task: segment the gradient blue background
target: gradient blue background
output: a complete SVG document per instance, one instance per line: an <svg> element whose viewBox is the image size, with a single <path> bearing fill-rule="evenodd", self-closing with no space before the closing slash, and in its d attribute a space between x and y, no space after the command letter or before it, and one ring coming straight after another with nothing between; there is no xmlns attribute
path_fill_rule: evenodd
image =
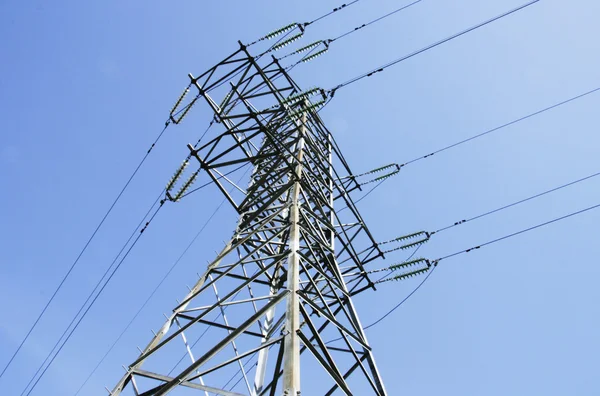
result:
<svg viewBox="0 0 600 396"><path fill-rule="evenodd" d="M188 82L187 73L199 74L237 48L236 40L249 41L288 23L307 21L341 4L337 1L59 1L4 1L0 2L1 61L0 66L0 185L0 366L4 366L109 205L160 129L174 101ZM390 395L597 395L600 362L598 236L600 209L444 262L423 288L392 316L367 332ZM356 173L390 162L403 162L599 86L599 2L591 0L569 1L545 0L523 11L339 91L334 100L322 114ZM375 236L381 240L422 229L433 230L600 170L598 159L599 93L410 166L358 205ZM217 188L208 188L178 205L169 205L151 226L33 394L53 396L72 395L221 199ZM195 141L210 119L209 109L199 105L181 127L171 127L103 228L11 368L0 381L2 395L18 395L97 280L186 153L185 144ZM328 54L291 73L303 87L316 85L327 88L518 5L521 1L428 0L334 44ZM137 354L136 345L144 346L172 307L234 227L234 212L224 207L81 393L104 396L104 385L111 388ZM458 228L435 237L420 253L433 259L600 202L600 180L592 180ZM306 42L339 34L410 1L365 0L310 28ZM371 323L412 290L421 279L387 285L356 299L363 323Z"/></svg>

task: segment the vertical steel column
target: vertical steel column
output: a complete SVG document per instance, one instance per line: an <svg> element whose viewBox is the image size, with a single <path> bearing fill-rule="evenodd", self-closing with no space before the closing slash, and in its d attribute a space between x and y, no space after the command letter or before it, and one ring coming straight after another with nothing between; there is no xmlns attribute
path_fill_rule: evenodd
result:
<svg viewBox="0 0 600 396"><path fill-rule="evenodd" d="M301 186L300 181L302 177L302 164L307 117L305 112L302 117L302 123L299 127L298 136L298 142L296 148L296 159L297 163L294 171L296 180L292 188L290 212L289 218L290 228L289 244L290 252L288 260L287 288L289 292L287 304L284 345L283 374L283 388L285 396L300 396L300 340L298 333L300 326L299 299L298 292L300 283L299 274L300 265L299 245L300 236L299 223L299 198Z"/></svg>

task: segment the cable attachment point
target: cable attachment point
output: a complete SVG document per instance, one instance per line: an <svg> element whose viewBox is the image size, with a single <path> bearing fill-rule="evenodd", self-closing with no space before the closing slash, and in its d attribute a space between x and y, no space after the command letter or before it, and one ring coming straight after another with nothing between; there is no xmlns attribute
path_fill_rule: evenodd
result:
<svg viewBox="0 0 600 396"><path fill-rule="evenodd" d="M293 52L292 54L299 54L313 49L319 46L324 41L320 40L300 48Z"/></svg>
<svg viewBox="0 0 600 396"><path fill-rule="evenodd" d="M301 32L296 34L289 38L280 42L280 43L276 44L270 49L266 52L270 52L277 51L296 41L302 37L303 37L304 33L302 30Z"/></svg>
<svg viewBox="0 0 600 396"><path fill-rule="evenodd" d="M196 102L199 96L197 96L190 102L177 112L181 104L187 95L189 91L189 85L181 95L171 110L169 118L174 124L179 124L188 113L192 107Z"/></svg>
<svg viewBox="0 0 600 396"><path fill-rule="evenodd" d="M326 98L325 90L321 88L315 87L302 92L292 95L291 95L283 100L283 103L288 105L293 106L306 99L319 93L323 96L323 99L327 99Z"/></svg>
<svg viewBox="0 0 600 396"><path fill-rule="evenodd" d="M331 41L333 40L330 39L326 40L319 40L307 45L300 48L286 55L279 59L283 59L297 54L301 54L307 52L307 51L311 51L311 52L322 44L325 48L325 50L327 50ZM310 54L308 54L304 57L306 57L310 56ZM302 59L299 61L302 62Z"/></svg>
<svg viewBox="0 0 600 396"><path fill-rule="evenodd" d="M187 95L189 93L190 87L189 85L183 92L172 108L170 112L171 116L175 112L181 103Z"/></svg>
<svg viewBox="0 0 600 396"><path fill-rule="evenodd" d="M310 55L308 55L302 58L300 61L301 62L305 63L311 61L327 52L329 48L327 46L326 48L315 53Z"/></svg>
<svg viewBox="0 0 600 396"><path fill-rule="evenodd" d="M422 265L420 266L425 265L429 268L431 266L431 262L427 259L423 258L419 258L411 260L410 260L391 265L388 269L392 271L396 271L402 269L408 268L413 266Z"/></svg>
<svg viewBox="0 0 600 396"><path fill-rule="evenodd" d="M361 186L385 180L399 173L400 169L399 165L394 163L395 164L391 164L384 167L378 168L368 173L370 174L382 172L388 170L393 169L393 170L375 178L364 182L360 182Z"/></svg>
<svg viewBox="0 0 600 396"><path fill-rule="evenodd" d="M401 281L416 276L421 275L429 271L431 267L429 266L430 267L423 268L398 275L388 278L384 279L374 282L376 284L392 281Z"/></svg>
<svg viewBox="0 0 600 396"><path fill-rule="evenodd" d="M178 99L172 108L170 112L170 117L169 115L170 120L176 124L179 124L181 121L187 114L191 108L195 103L198 97L195 98L182 109L177 111L182 103L189 92L191 86L188 86L183 92Z"/></svg>
<svg viewBox="0 0 600 396"><path fill-rule="evenodd" d="M340 6L333 9L332 12L336 12L346 7L348 5L344 3L345 4L343 4Z"/></svg>
<svg viewBox="0 0 600 396"><path fill-rule="evenodd" d="M437 260L432 262L430 260L422 258L411 260L395 264L386 269L393 272L411 267L416 267L411 270L395 276L390 277L386 277L374 283L381 283L391 281L399 281L407 279L411 277L420 275L429 271L431 267L437 265Z"/></svg>
<svg viewBox="0 0 600 396"><path fill-rule="evenodd" d="M166 187L166 191L167 193L171 191L187 167L189 163L189 159L186 159L176 171L168 183Z"/></svg>
<svg viewBox="0 0 600 396"><path fill-rule="evenodd" d="M193 173L183 185L174 197L172 197L170 193L167 193L167 197L172 201L174 202L178 202L189 189L192 186L196 179L200 170L199 168L197 171Z"/></svg>
<svg viewBox="0 0 600 396"><path fill-rule="evenodd" d="M400 242L409 242L399 246L383 251L384 254L399 250L403 250L412 248L417 247L429 241L431 235L427 232L423 231L413 233L390 240L379 243L378 246ZM414 239L417 239L410 242L409 241Z"/></svg>
<svg viewBox="0 0 600 396"><path fill-rule="evenodd" d="M190 158L196 152L192 151L192 153L185 159L181 165L175 172L166 187L166 198L172 202L176 202L180 200L194 183L199 173L202 168L201 167L191 174L189 178L184 182L177 193L173 195L173 190L177 183L184 173L189 163Z"/></svg>
<svg viewBox="0 0 600 396"><path fill-rule="evenodd" d="M292 110L290 107L289 112L287 117L295 121L300 120L305 112L306 113L313 111L317 109L325 104L325 100L320 100L320 101L306 105L302 104L299 109Z"/></svg>
<svg viewBox="0 0 600 396"><path fill-rule="evenodd" d="M399 173L400 171L400 166L395 163L387 165L360 174L347 176L337 180L353 179L362 186L368 184L377 182L382 181ZM378 173L385 172L385 171L389 171L388 172L380 176L365 181L359 180L360 178Z"/></svg>
<svg viewBox="0 0 600 396"><path fill-rule="evenodd" d="M290 24L285 26L281 28L271 32L260 39L257 41L270 40L282 34L290 31L299 26L299 24L297 23L292 23Z"/></svg>

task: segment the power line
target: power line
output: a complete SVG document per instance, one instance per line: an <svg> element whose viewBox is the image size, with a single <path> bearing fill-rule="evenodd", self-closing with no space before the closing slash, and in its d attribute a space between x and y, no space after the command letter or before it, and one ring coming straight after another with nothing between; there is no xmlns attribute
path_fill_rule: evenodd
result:
<svg viewBox="0 0 600 396"><path fill-rule="evenodd" d="M75 394L76 396L80 392L100 366L122 337L127 331L160 287L175 268L191 247L202 233L209 223L221 208L227 199L223 199L206 221L198 232L171 267L166 273L127 325L117 338L112 344L80 387ZM239 167L217 178L218 180L241 168ZM192 192L196 191L213 183L212 181L201 186ZM240 177L240 180L246 175L247 171ZM203 139L201 137L196 146ZM206 133L206 130L203 135L203 137ZM184 196L189 195L189 193L185 195ZM246 166L247 164L242 165Z"/></svg>
<svg viewBox="0 0 600 396"><path fill-rule="evenodd" d="M598 87L547 107L529 114L486 131L468 138L444 147L425 155L416 158L399 165L401 168L424 159L429 158L436 154L458 146L486 135L508 127L559 107L579 99L600 91L600 87ZM596 173L589 176L574 181L547 191L497 209L474 217L466 220L461 221L466 222L471 221L524 202L586 180L600 175ZM355 202L356 204L365 198L381 185L381 181ZM434 233L442 231L460 224L453 224L435 231Z"/></svg>
<svg viewBox="0 0 600 396"><path fill-rule="evenodd" d="M436 231L432 232L431 235L441 232L466 223L498 212L512 207L520 204L565 188L590 179L599 176L600 172L593 174L562 185L551 189L517 201L512 203L495 209L473 217L456 222L451 225L441 228Z"/></svg>
<svg viewBox="0 0 600 396"><path fill-rule="evenodd" d="M368 196L378 187L384 182L388 179L384 179L380 181L375 185L368 191L365 194L355 201L354 202L355 206L357 204ZM347 209L348 209L348 205L337 211L338 214Z"/></svg>
<svg viewBox="0 0 600 396"><path fill-rule="evenodd" d="M235 378L242 370L240 367L237 372L222 386L223 389L227 387ZM246 362L243 364L243 368L247 368L246 367L253 359L258 353L259 352L255 352L251 355L250 355ZM238 381L232 385L229 389L229 391L232 391L243 378L243 374ZM250 369L252 369L259 362L255 362ZM269 348L270 350L270 347L266 347Z"/></svg>
<svg viewBox="0 0 600 396"><path fill-rule="evenodd" d="M213 218L225 203L227 199L223 199L221 202L207 219L197 233L184 250L165 274L141 306L137 311L134 316L112 344L80 387L74 395L75 396L80 392L107 357L140 314L152 298L168 277L187 253L192 246L203 232ZM196 191L212 183L212 181L198 188L192 192ZM191 193L183 195L182 198ZM226 174L220 177L226 176Z"/></svg>
<svg viewBox="0 0 600 396"><path fill-rule="evenodd" d="M488 130L484 132L444 147L425 155L423 155L399 165L400 168L404 167L408 165L431 157L436 154L458 146L481 137L516 124L574 101L600 91L600 87L598 87L547 107L524 116ZM599 174L594 174L540 194L509 205L508 207L515 205L548 193L588 179L596 176ZM381 182L377 184L355 202L356 204L373 192L376 188L380 186ZM486 215L486 213L467 220L467 222ZM436 231L437 232L443 231L456 225L452 225ZM490 214L505 208L499 208L487 214Z"/></svg>
<svg viewBox="0 0 600 396"><path fill-rule="evenodd" d="M421 283L405 298L375 322L365 327L365 330L376 325L388 316L398 308L420 288L427 280L437 265L439 261L475 250L480 248L521 234L553 223L594 209L600 206L600 204L555 219L505 236L485 243L472 248L448 255L434 261L436 264ZM595 177L599 176L600 172L593 174L545 191L515 202L467 219L460 221L431 233L431 235L447 230L470 221L481 218L531 200L562 189ZM416 253L422 245L419 245L415 250L405 261L410 260ZM391 270L377 281L379 282L388 276L392 271ZM329 341L328 343L334 342L344 338L340 337Z"/></svg>
<svg viewBox="0 0 600 396"><path fill-rule="evenodd" d="M374 322L364 328L365 330L377 325L408 300L429 278L434 271L440 261L473 251L481 248L513 237L554 223L592 210L600 207L600 203L586 208L536 225L504 236L487 242L474 247L451 254L442 257L434 261L435 264L425 277L413 291L396 305ZM342 339L342 337L325 342L328 344Z"/></svg>
<svg viewBox="0 0 600 396"><path fill-rule="evenodd" d="M324 44L325 48L321 53L327 52L330 44L349 35L365 28L408 8L421 2L423 0L416 0L411 3L398 8L382 16L361 25L331 39L322 40L315 42L304 48L309 48L313 46L310 51L299 60L285 69L289 71L301 63L308 61L314 51L319 48L322 48L320 44ZM301 48L278 59L280 60L303 52Z"/></svg>
<svg viewBox="0 0 600 396"><path fill-rule="evenodd" d="M391 309L378 319L374 322L368 325L364 328L365 330L374 327L382 321L397 309L401 306L420 289L423 285L429 278L434 271L436 267L434 266L428 273L424 279L418 284L416 288L411 291L407 296ZM333 340L329 342L337 341Z"/></svg>
<svg viewBox="0 0 600 396"><path fill-rule="evenodd" d="M341 5L341 6L335 8L331 11L307 23L304 25L309 25L321 20L339 11L359 2L361 0L355 0L346 4L346 3Z"/></svg>
<svg viewBox="0 0 600 396"><path fill-rule="evenodd" d="M411 160L399 165L402 167L427 158L439 153L476 139L483 136L494 132L541 114L579 99L594 93L600 91L600 87L596 88L545 108L529 114L484 132L444 147L428 154Z"/></svg>
<svg viewBox="0 0 600 396"><path fill-rule="evenodd" d="M59 338L37 370L31 378L25 388L26 390L38 375L42 369L54 352L59 346L62 340L66 335L93 296L100 286L103 280L108 274L119 258L136 234L146 219L164 194L164 190L163 190L144 216L132 232L128 239L115 257L102 276L79 309L69 324L65 329L63 333Z"/></svg>
<svg viewBox="0 0 600 396"><path fill-rule="evenodd" d="M471 248L447 255L435 260L437 262L466 253L468 253L474 250L477 250L481 248L513 237L536 229L543 227L568 218L587 212L600 207L600 203L596 205L592 206L551 220L516 232L484 243Z"/></svg>
<svg viewBox="0 0 600 396"><path fill-rule="evenodd" d="M407 257L404 261L405 262L411 260L420 249L423 245L421 244L422 245L418 245L411 254L411 255ZM389 270L389 271L375 282L375 283L379 283L380 282L387 277L393 272L393 270Z"/></svg>
<svg viewBox="0 0 600 396"><path fill-rule="evenodd" d="M487 216L529 201L576 184L590 179L595 177L600 176L600 172L598 172L593 174L570 182L554 188L545 191L497 208L467 219L460 220L450 225L428 233L427 241L432 236L436 234L466 223L478 219L482 218ZM376 281L376 283L380 282L385 278L391 274L394 270L389 270L383 277ZM423 244L420 244L410 257L408 257L405 261L410 260Z"/></svg>
<svg viewBox="0 0 600 396"><path fill-rule="evenodd" d="M599 87L573 97L527 115L476 135L444 147L428 154L414 159L399 165L401 168L405 166L430 157L436 154L458 146L478 138L528 119L571 102L589 95L598 91L600 91ZM433 233L440 232L466 222L471 221L524 202L569 186L600 175L600 173L596 173L591 175L552 189L522 200L494 210L484 214L459 222L440 229ZM358 203L369 195L386 180L382 180L355 202ZM345 209L344 207L340 212Z"/></svg>
<svg viewBox="0 0 600 396"><path fill-rule="evenodd" d="M540 1L541 0L533 0L523 5L499 15L493 18L462 31L423 48L386 64L369 72L362 74L342 83L330 90L332 97L338 89L347 86L372 75L381 72L390 67L415 56L434 48L461 36L478 29L532 5Z"/></svg>
<svg viewBox="0 0 600 396"><path fill-rule="evenodd" d="M166 190L163 189L156 200L134 230L113 261L99 280L92 291L73 318L71 322L64 331L26 386L24 392L25 392L52 354L84 308L90 300L102 282L116 262L135 234L154 207L160 201L160 206L150 219L140 231L140 234L134 243L135 244L141 235L147 228L158 211L164 204L165 200L160 200ZM75 326L75 328L69 334L37 381L35 382L34 387L41 378L52 363L54 359L62 349L78 325L102 292L133 246L133 245L117 266L107 280ZM163 130L147 152L146 155L136 169L119 196L111 207L111 211L120 196L131 181L147 157L170 123L171 122L167 121ZM195 145L199 145L204 137L213 125L213 121L212 120ZM212 181L200 187L205 187L213 182ZM103 220L108 216L108 212ZM193 102L187 105L191 106ZM180 112L185 110L186 106Z"/></svg>
<svg viewBox="0 0 600 396"><path fill-rule="evenodd" d="M328 40L330 43L338 40L358 31L376 23L393 15L399 12L419 3L424 0L416 0L409 4L405 5L390 12L369 22L368 22L357 27L332 39Z"/></svg>
<svg viewBox="0 0 600 396"><path fill-rule="evenodd" d="M294 30L299 27L303 31L306 27L330 16L337 12L347 8L359 2L361 0L355 0L348 3L345 3L338 7L336 7L331 11L324 14L308 22L302 23L293 23L282 28L272 32L246 45L248 47L253 45L259 42L273 38L284 32L290 32Z"/></svg>
<svg viewBox="0 0 600 396"><path fill-rule="evenodd" d="M431 271L419 285L406 297L390 311L385 315L379 319L375 322L365 327L364 326L364 330L374 326L386 317L392 312L399 307L419 289L428 278L433 271ZM419 245L414 250L404 261L410 261L423 245ZM344 338L343 336L326 342L325 344L333 343ZM392 272L391 270L374 283L379 282L388 276Z"/></svg>
<svg viewBox="0 0 600 396"><path fill-rule="evenodd" d="M425 278L403 299L391 309L378 319L372 323L364 327L364 330L366 330L377 325L397 309L401 306L411 297L418 291L429 278L436 268L434 266L431 271L429 271ZM329 344L340 340L344 338L343 336L331 340L326 342L325 344ZM410 260L416 253L419 250L420 246L405 260L406 261ZM384 275L380 280L388 276L389 274Z"/></svg>
<svg viewBox="0 0 600 396"><path fill-rule="evenodd" d="M0 379L2 377L22 348L54 299L72 272L86 250L123 194L155 146L161 138L168 127L170 123L167 121L164 127L157 137L151 145L144 156L131 175L99 223L70 267L51 296L27 333L25 337L21 342L16 350L0 374Z"/></svg>
<svg viewBox="0 0 600 396"><path fill-rule="evenodd" d="M322 40L315 42L309 46L313 46L303 57L296 62L285 67L285 71L289 72L301 63L304 63L319 47L322 42L325 46L325 50L319 53L323 53L328 50L330 44L355 32L380 21L421 2L423 0L416 0L409 4L396 9L373 20L355 28L332 39ZM264 55L272 51L275 46L286 38L294 30L290 30L267 50L261 54L256 58L257 60ZM301 53L297 50L277 59L281 60L290 56ZM215 88L229 81L242 72L241 69L229 79L220 83ZM280 75L272 79L275 81L283 76ZM328 15L342 8L337 8ZM343 6L347 6L356 3L353 2ZM320 19L320 17L314 21L307 24L312 23ZM257 40L257 41L248 45L251 45L261 40ZM329 101L323 106L324 107L327 105Z"/></svg>
<svg viewBox="0 0 600 396"><path fill-rule="evenodd" d="M53 362L60 353L73 334L103 291L117 271L123 263L137 243L147 228L151 223L162 207L165 201L163 200L160 205L141 230L129 248L119 262L112 271L109 276L77 322L73 328L69 333L45 368L29 390L27 393L27 386L21 394L21 396L25 395L29 396L35 388Z"/></svg>
<svg viewBox="0 0 600 396"><path fill-rule="evenodd" d="M600 176L600 172L598 172L582 178L581 178L559 186L514 202L469 218L458 221L448 226L444 227L432 232L427 233L427 239L423 242L426 242L432 236L436 234L453 228L471 221L482 218L518 205L551 193L596 177ZM376 282L376 283L381 281L393 272L393 270L391 270ZM404 261L410 260L422 245L421 243L409 258Z"/></svg>

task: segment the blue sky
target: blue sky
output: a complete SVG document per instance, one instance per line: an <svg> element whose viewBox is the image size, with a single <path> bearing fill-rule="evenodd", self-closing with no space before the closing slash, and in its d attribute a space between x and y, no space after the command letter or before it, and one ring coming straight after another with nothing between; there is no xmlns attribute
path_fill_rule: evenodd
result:
<svg viewBox="0 0 600 396"><path fill-rule="evenodd" d="M250 41L288 23L307 21L341 4L336 1L260 2L54 1L0 2L0 26L3 60L0 64L0 107L3 117L0 145L0 182L5 188L0 200L0 367L5 364L123 184L161 128L172 105L188 82L187 73L199 74L237 48L236 40ZM367 332L389 394L439 395L590 395L598 393L597 370L600 355L597 258L600 252L596 232L600 211L579 216L442 263L422 289L392 316ZM322 114L355 172L410 159L600 86L597 18L599 2L543 0L530 8L339 91ZM381 240L423 229L432 230L599 171L597 158L600 92L410 166L358 205L375 236ZM181 204L169 206L149 229L35 391L33 395L72 395L166 271L222 199L218 190L208 188ZM0 384L6 395L18 395L177 165L211 118L208 108L198 106L182 126L170 128L76 268L71 277ZM423 0L420 4L332 45L329 53L291 73L301 86L329 87L519 5L521 1L459 1ZM123 364L128 364L160 325L177 298L181 298L234 227L235 213L227 207L220 211L113 352L82 391L82 395L101 395L121 377ZM600 202L600 180L594 179L438 235L419 254L434 259ZM364 0L311 28L305 41L335 36L410 1ZM356 302L364 324L371 323L417 286L418 280L389 284L360 296Z"/></svg>

